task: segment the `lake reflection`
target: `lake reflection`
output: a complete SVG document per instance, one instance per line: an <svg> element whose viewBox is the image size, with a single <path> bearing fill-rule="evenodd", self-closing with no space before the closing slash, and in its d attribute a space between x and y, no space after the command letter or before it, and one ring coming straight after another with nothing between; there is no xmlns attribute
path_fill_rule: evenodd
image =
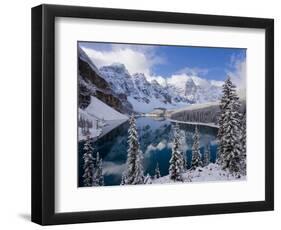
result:
<svg viewBox="0 0 281 230"><path fill-rule="evenodd" d="M163 176L168 174L169 162L171 155L172 140L173 136L172 128L175 123L163 118L139 117L136 121L141 149L144 155L144 170L145 176L148 172L153 177L156 164L158 161L161 174ZM121 176L125 168L128 144L127 143L129 123L126 122L113 130L109 133L98 140L94 143L95 151L99 151L100 154L103 160L103 168L105 185L119 185L121 180ZM217 132L217 128L204 126L198 126L200 134L200 150L203 155L205 146L209 143L211 146L211 162L214 162L216 158L217 144L216 140ZM193 142L192 138L195 129L195 125L185 124L179 124L182 136L182 150L186 155L188 167L189 167L191 160L191 150ZM82 180L83 168L83 142L79 142L79 186L83 186Z"/></svg>

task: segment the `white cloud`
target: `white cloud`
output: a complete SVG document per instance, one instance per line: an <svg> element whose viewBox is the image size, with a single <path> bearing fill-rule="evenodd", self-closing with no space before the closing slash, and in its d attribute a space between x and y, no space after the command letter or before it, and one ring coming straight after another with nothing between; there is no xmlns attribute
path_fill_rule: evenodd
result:
<svg viewBox="0 0 281 230"><path fill-rule="evenodd" d="M179 89L184 90L185 88L186 81L191 77L189 76L188 75L183 73L184 74L179 74L173 75L167 79L167 83L173 85L174 85Z"/></svg>
<svg viewBox="0 0 281 230"><path fill-rule="evenodd" d="M143 73L149 76L151 75L151 71L150 71L153 66L164 62L164 59L159 57L160 56L155 55L153 47L147 46L139 46L123 45L113 44L110 50L103 50L103 51L81 46L83 49L90 58L95 64L99 68L103 66L112 64L118 62L124 64L128 70L130 74L139 73Z"/></svg>
<svg viewBox="0 0 281 230"><path fill-rule="evenodd" d="M184 89L186 81L191 78L194 80L195 84L203 84L203 83L207 84L207 81L202 78L201 76L207 75L209 71L208 69L195 67L194 68L188 67L184 67L184 68L178 71L174 74L166 78L166 79L161 76L149 76L148 80L153 80L153 79L157 80L160 84L165 85L166 83L171 84L177 86L177 88L182 89ZM200 83L197 81L201 81Z"/></svg>
<svg viewBox="0 0 281 230"><path fill-rule="evenodd" d="M212 85L219 87L220 87L225 83L222 81L212 80L210 81Z"/></svg>
<svg viewBox="0 0 281 230"><path fill-rule="evenodd" d="M195 75L183 73L181 74L177 74L173 75L167 79L167 83L174 85L179 89L184 90L185 90L185 85L188 79L192 79L195 84L195 85L199 86L197 85L208 87L210 84L211 83L207 80L203 78L198 76L199 75ZM215 81L215 83L219 84L219 81Z"/></svg>
<svg viewBox="0 0 281 230"><path fill-rule="evenodd" d="M164 140L160 142L156 145L156 146L152 144L148 145L148 146L145 152L145 157L149 157L151 153L151 152L156 150L160 151L167 147L167 142L168 141Z"/></svg>
<svg viewBox="0 0 281 230"><path fill-rule="evenodd" d="M176 72L179 74L184 74L188 75L199 76L197 75L203 76L207 74L208 74L209 70L210 69L195 67L184 67L184 68Z"/></svg>
<svg viewBox="0 0 281 230"><path fill-rule="evenodd" d="M192 78L196 84L207 84L207 79L202 78L210 72L210 69L204 68L186 66L168 77L159 76L152 73L152 70L155 65L166 63L164 59L156 54L154 46L140 45L112 44L108 49L101 50L86 46L81 45L83 49L97 67L99 68L103 66L119 62L125 65L130 74L139 73L144 73L148 81L156 80L159 84L164 85L167 83L172 84L183 91L187 79ZM229 67L225 72L233 79L239 90L241 89L245 91L246 85L246 61L240 56L232 55L229 62ZM221 86L223 82L212 80L211 85Z"/></svg>
<svg viewBox="0 0 281 230"><path fill-rule="evenodd" d="M166 84L166 79L165 78L161 76L152 75L148 74L150 75L146 75L147 80L151 82L152 80L156 80L159 84L165 86Z"/></svg>
<svg viewBox="0 0 281 230"><path fill-rule="evenodd" d="M246 93L246 59L241 59L241 57L237 57L233 55L230 60L231 70L226 70L228 77L229 75L237 87L238 88L238 92L241 97L245 97Z"/></svg>
<svg viewBox="0 0 281 230"><path fill-rule="evenodd" d="M104 175L118 175L122 174L125 169L125 164L118 164L111 162L104 161L103 164L103 171Z"/></svg>

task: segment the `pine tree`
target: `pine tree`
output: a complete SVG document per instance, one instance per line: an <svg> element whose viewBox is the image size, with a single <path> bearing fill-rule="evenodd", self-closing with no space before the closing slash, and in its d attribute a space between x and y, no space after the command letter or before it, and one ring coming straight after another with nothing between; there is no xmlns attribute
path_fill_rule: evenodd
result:
<svg viewBox="0 0 281 230"><path fill-rule="evenodd" d="M78 122L78 126L81 127L82 127L82 116L80 116Z"/></svg>
<svg viewBox="0 0 281 230"><path fill-rule="evenodd" d="M193 143L192 150L192 154L191 169L195 169L197 167L202 167L203 165L201 158L200 148L200 144L199 142L200 136L199 131L196 125L195 130L195 132L193 136Z"/></svg>
<svg viewBox="0 0 281 230"><path fill-rule="evenodd" d="M92 146L92 142L90 138L88 136L87 139L85 142L83 150L85 151L83 157L84 163L83 167L84 171L84 173L82 177L84 178L83 181L85 187L93 186L92 185L94 169L94 160L93 153L94 149Z"/></svg>
<svg viewBox="0 0 281 230"><path fill-rule="evenodd" d="M152 184L152 180L150 175L148 172L146 176L144 179L144 184Z"/></svg>
<svg viewBox="0 0 281 230"><path fill-rule="evenodd" d="M158 161L156 165L154 179L157 179L161 177L159 166Z"/></svg>
<svg viewBox="0 0 281 230"><path fill-rule="evenodd" d="M182 175L183 171L183 154L180 150L180 132L179 127L177 124L174 129L174 137L173 141L172 154L171 158L169 162L170 163L169 170L169 176L171 180L176 181L183 181Z"/></svg>
<svg viewBox="0 0 281 230"><path fill-rule="evenodd" d="M88 120L85 120L85 124L86 128L85 135L90 135L89 122Z"/></svg>
<svg viewBox="0 0 281 230"><path fill-rule="evenodd" d="M93 186L104 186L104 180L102 164L102 158L100 158L99 153L100 152L97 152L96 159L96 163L94 168L93 181Z"/></svg>
<svg viewBox="0 0 281 230"><path fill-rule="evenodd" d="M225 82L223 86L223 95L221 99L220 106L221 113L219 119L219 127L218 136L219 142L217 163L221 165L223 169L229 169L230 172L239 176L241 169L241 161L243 157L242 151L241 140L241 119L239 98L236 92L236 87L231 80L229 76Z"/></svg>
<svg viewBox="0 0 281 230"><path fill-rule="evenodd" d="M182 148L183 144L183 141L186 140L186 132L181 130L180 131L180 142L182 157L182 162L183 164L182 169L183 167L183 172L185 172L187 170L188 166L187 158L185 150L184 152ZM178 127L179 129L179 126Z"/></svg>
<svg viewBox="0 0 281 230"><path fill-rule="evenodd" d="M205 148L204 157L204 161L203 159L204 166L207 166L210 162L210 145L208 144Z"/></svg>
<svg viewBox="0 0 281 230"><path fill-rule="evenodd" d="M240 165L241 175L246 175L246 139L247 141L246 132L246 113L245 113L242 118L241 125L241 139L242 153L242 157L240 162L241 166Z"/></svg>
<svg viewBox="0 0 281 230"><path fill-rule="evenodd" d="M123 173L121 177L121 181L120 185L125 185L125 173Z"/></svg>
<svg viewBox="0 0 281 230"><path fill-rule="evenodd" d="M140 149L140 145L138 139L138 135L136 125L136 121L134 115L135 114L132 114L129 121L130 126L128 131L129 135L128 140L129 147L127 153L126 169L123 176L124 180L124 184L144 184L143 165L142 167L143 154L141 150Z"/></svg>
<svg viewBox="0 0 281 230"><path fill-rule="evenodd" d="M183 163L183 170L186 171L188 167L187 158L185 153L183 152L182 151L183 157L182 155Z"/></svg>

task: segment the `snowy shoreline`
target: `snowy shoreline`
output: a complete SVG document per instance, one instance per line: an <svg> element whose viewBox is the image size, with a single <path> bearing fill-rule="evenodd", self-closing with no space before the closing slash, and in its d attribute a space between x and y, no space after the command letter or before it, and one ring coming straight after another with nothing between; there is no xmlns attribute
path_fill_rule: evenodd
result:
<svg viewBox="0 0 281 230"><path fill-rule="evenodd" d="M168 118L165 118L168 120L172 122L183 124L197 125L201 126L205 126L215 128L219 128L219 126L213 123L209 123L195 122L184 121L176 120Z"/></svg>
<svg viewBox="0 0 281 230"><path fill-rule="evenodd" d="M149 117L153 119L157 118L161 119L159 118L166 119L168 121L176 123L185 124L196 125L201 126L205 126L213 128L219 128L219 126L213 123L194 122L187 121L183 121L172 119L171 120L170 116L165 116L153 114L145 114L137 117Z"/></svg>

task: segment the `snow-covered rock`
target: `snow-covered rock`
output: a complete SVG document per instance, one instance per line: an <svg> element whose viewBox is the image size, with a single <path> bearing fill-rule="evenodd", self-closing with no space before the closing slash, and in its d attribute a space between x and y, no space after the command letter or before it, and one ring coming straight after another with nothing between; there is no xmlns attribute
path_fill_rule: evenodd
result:
<svg viewBox="0 0 281 230"><path fill-rule="evenodd" d="M217 101L221 96L221 86L218 86L219 83L216 81L209 81L205 79L193 76L188 78L185 85L185 96L190 100L195 103L203 103Z"/></svg>
<svg viewBox="0 0 281 230"><path fill-rule="evenodd" d="M105 80L110 84L111 88L115 92L119 94L121 93L124 94L129 95L135 91L134 84L132 78L127 70L123 64L116 63L111 65L102 67L99 70L100 73Z"/></svg>
<svg viewBox="0 0 281 230"><path fill-rule="evenodd" d="M128 98L132 99L128 101L130 101L134 107L135 111L142 112L149 110L154 108L154 102L163 104L167 104L171 103L171 99L169 95L165 89L156 81L149 82L143 73L136 73L131 76L126 68L123 64L112 64L112 65L101 67L99 71L106 81L110 83L111 87L115 92L121 94L125 94ZM143 104L143 110L139 111L137 108L139 103Z"/></svg>
<svg viewBox="0 0 281 230"><path fill-rule="evenodd" d="M106 121L109 120L126 120L129 118L125 115L120 113L109 106L95 97L92 96L91 98L91 102L87 108L86 107L85 112L89 115L94 117L98 119L102 119Z"/></svg>

